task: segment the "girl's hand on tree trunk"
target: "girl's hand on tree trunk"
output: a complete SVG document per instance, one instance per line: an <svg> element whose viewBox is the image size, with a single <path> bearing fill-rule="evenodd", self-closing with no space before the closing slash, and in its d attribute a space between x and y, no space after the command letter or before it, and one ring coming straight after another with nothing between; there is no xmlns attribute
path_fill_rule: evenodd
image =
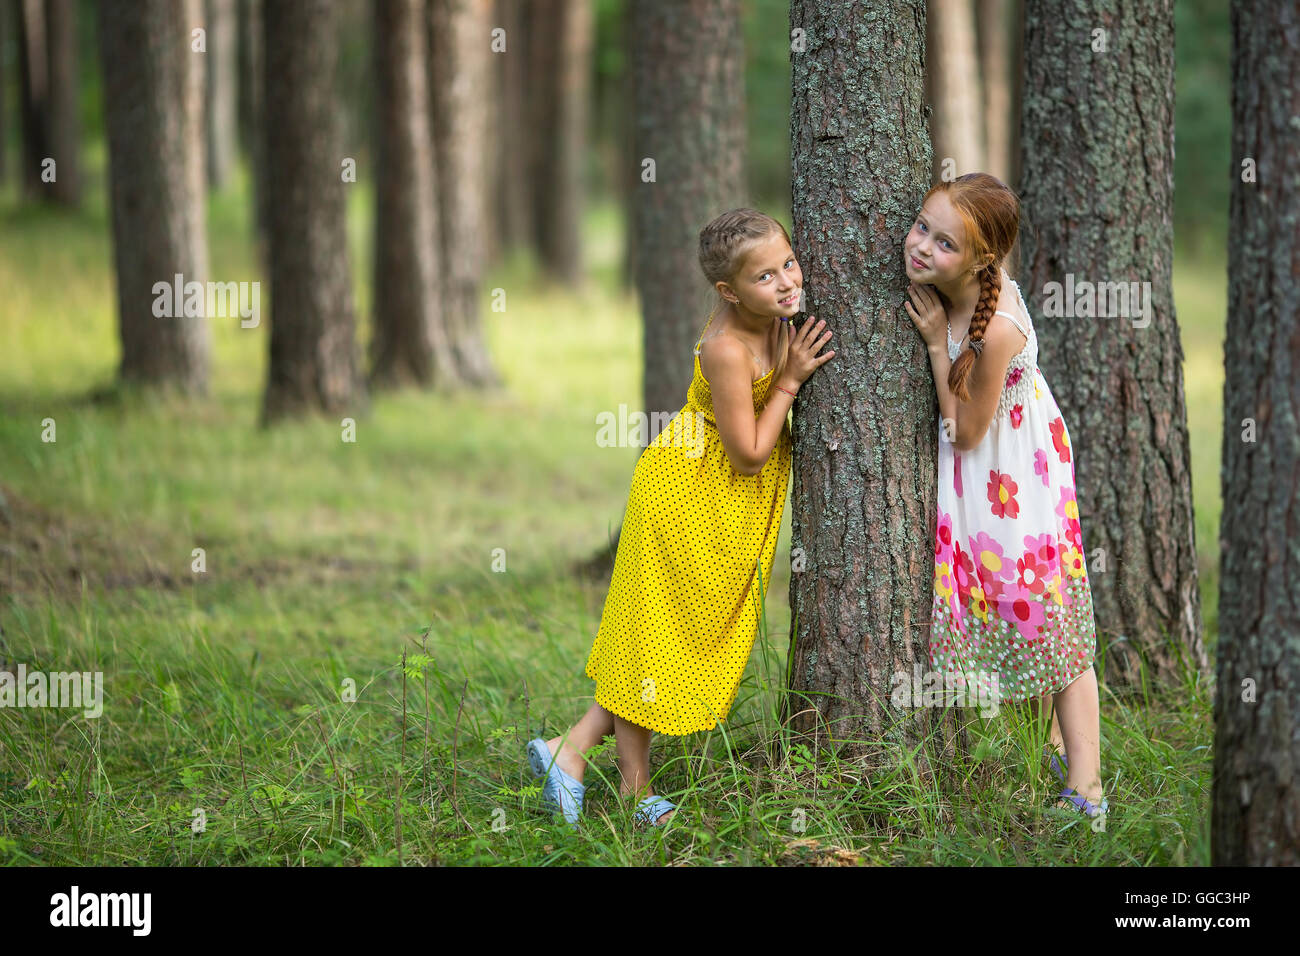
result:
<svg viewBox="0 0 1300 956"><path fill-rule="evenodd" d="M833 357L835 352L831 349L820 355L816 354L832 338L832 333L828 330L821 334L825 324L825 320L815 320L815 316L810 316L790 337L787 352L787 362L783 376L787 383L792 383L796 390L815 370Z"/></svg>
<svg viewBox="0 0 1300 956"><path fill-rule="evenodd" d="M904 307L929 349L941 346L946 350L948 328L946 312L936 293L930 286L910 283L908 289L909 301L904 301Z"/></svg>

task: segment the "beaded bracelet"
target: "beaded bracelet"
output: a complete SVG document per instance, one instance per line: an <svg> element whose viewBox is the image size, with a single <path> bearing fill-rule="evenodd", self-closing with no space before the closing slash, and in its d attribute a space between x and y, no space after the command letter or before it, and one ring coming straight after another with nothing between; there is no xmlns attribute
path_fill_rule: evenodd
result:
<svg viewBox="0 0 1300 956"><path fill-rule="evenodd" d="M792 397L796 397L796 393L788 390L778 384L774 383L775 387L788 394L792 396Z"/></svg>

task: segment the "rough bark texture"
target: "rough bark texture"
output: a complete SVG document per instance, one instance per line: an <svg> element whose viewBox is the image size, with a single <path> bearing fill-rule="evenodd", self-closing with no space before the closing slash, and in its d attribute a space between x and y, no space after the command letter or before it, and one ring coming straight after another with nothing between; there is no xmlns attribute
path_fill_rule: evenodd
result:
<svg viewBox="0 0 1300 956"><path fill-rule="evenodd" d="M983 129L985 104L982 93L973 0L927 0L927 100L933 110L930 124L934 150L932 180L944 177L943 161L951 159L949 180L969 172L984 171L986 166Z"/></svg>
<svg viewBox="0 0 1300 956"><path fill-rule="evenodd" d="M1300 180L1295 160L1300 154L1300 92L1294 80L1300 73L1300 11L1292 4L1237 0L1232 5L1232 176L1229 235L1229 291L1225 354L1221 595L1219 605L1211 862L1217 866L1300 866L1300 792L1295 771L1300 765L1300 462ZM1253 161L1255 182L1242 182L1242 162Z"/></svg>
<svg viewBox="0 0 1300 956"><path fill-rule="evenodd" d="M22 131L22 151L21 162L24 193L28 198L41 198L44 194L44 186L41 181L41 163L49 154L48 132L46 124L49 90L45 13L43 0L16 0L20 88L20 116Z"/></svg>
<svg viewBox="0 0 1300 956"><path fill-rule="evenodd" d="M716 296L703 276L698 261L699 231L709 220L728 209L745 205L744 57L739 0L637 0L630 11L632 17L635 126L633 156L638 175L632 210L638 246L635 275L643 319L644 410L653 422L655 412L675 414L684 403L693 372L694 345ZM655 163L655 182L642 182L639 172L647 158Z"/></svg>
<svg viewBox="0 0 1300 956"><path fill-rule="evenodd" d="M462 382L479 388L501 384L490 358L483 331L480 297L487 247L488 173L483 157L489 156L487 88L491 80L490 39L492 0L429 0L432 92L433 142L436 155L438 216L443 282L443 310L456 376Z"/></svg>
<svg viewBox="0 0 1300 956"><path fill-rule="evenodd" d="M428 386L455 385L457 378L444 322L446 290L440 254L438 211L435 199L435 159L431 137L426 40L425 0L386 0L375 5L376 126L378 135L374 256L374 328L372 344L372 384L391 387L413 384Z"/></svg>
<svg viewBox="0 0 1300 956"><path fill-rule="evenodd" d="M923 104L926 11L923 0L894 0L873 4L795 0L791 15L792 28L805 31L807 52L793 52L792 181L795 248L804 271L807 312L828 322L837 356L803 385L795 405L791 602L793 621L787 711L792 727L872 762L902 760L901 751L937 731L949 753L964 746L955 712L936 708L898 708L890 703L895 673L912 675L914 662L927 671L933 578L938 406L925 346L900 306L906 297L901 245L929 184L932 153ZM933 768L933 750L921 749L918 759L923 768Z"/></svg>
<svg viewBox="0 0 1300 956"><path fill-rule="evenodd" d="M220 190L228 182L237 153L236 66L238 61L236 0L206 0L207 57L208 73L206 104L207 134L207 177L211 186Z"/></svg>
<svg viewBox="0 0 1300 956"><path fill-rule="evenodd" d="M0 0L0 187L6 182L8 174L7 152L8 148L8 114L6 101L10 74L8 56L8 41L11 31L9 20L10 3L6 0Z"/></svg>
<svg viewBox="0 0 1300 956"><path fill-rule="evenodd" d="M571 285L582 278L583 175L587 152L587 122L590 93L590 61L594 18L589 0L536 0L529 4L529 49L528 112L535 131L531 144L535 147L531 177L535 240L542 267L554 281Z"/></svg>
<svg viewBox="0 0 1300 956"><path fill-rule="evenodd" d="M1112 0L1039 0L1026 10L1021 244L1025 291L1041 344L1039 362L1064 414L1073 445L1078 500L1105 676L1113 686L1137 686L1143 661L1152 680L1176 684L1184 666L1209 671L1203 638L1194 534L1190 464L1182 372L1183 355L1172 297L1174 22L1172 0L1120 5ZM1049 281L1067 285L1069 273L1078 283L1149 283L1150 309L1147 318L1047 316L1043 307ZM1093 49L1104 38L1105 53Z"/></svg>
<svg viewBox="0 0 1300 956"><path fill-rule="evenodd" d="M1018 61L1012 61L1009 56L1012 0L976 0L976 25L979 43L980 79L983 98L982 114L984 122L984 170L1014 187L1010 149L1010 132L1014 121L1018 125L1018 115L1011 112L1011 89L1013 72L1019 74Z"/></svg>
<svg viewBox="0 0 1300 956"><path fill-rule="evenodd" d="M202 133L202 54L190 51L190 30L199 20L198 0L105 0L100 6L99 32L109 164L109 187L122 355L119 375L123 380L171 386L193 393L207 392L209 337L205 316L185 317L183 302L172 302L172 316L154 316L155 282L174 284L174 275L181 274L184 282L207 282Z"/></svg>
<svg viewBox="0 0 1300 956"><path fill-rule="evenodd" d="M263 408L263 423L314 409L355 418L366 410L366 399L358 368L354 303L345 228L346 188L342 178L338 96L335 88L338 48L337 5L329 0L278 0L264 4L265 112L269 196L269 238L271 321L269 376Z"/></svg>

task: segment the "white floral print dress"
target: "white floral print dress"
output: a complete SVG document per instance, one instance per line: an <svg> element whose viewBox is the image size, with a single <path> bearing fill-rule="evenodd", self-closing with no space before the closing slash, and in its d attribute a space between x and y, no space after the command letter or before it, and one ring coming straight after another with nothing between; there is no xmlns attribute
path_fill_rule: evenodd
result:
<svg viewBox="0 0 1300 956"><path fill-rule="evenodd" d="M995 416L977 448L959 453L940 427L938 466L938 512L935 542L935 590L930 647L931 667L951 686L1009 703L1060 691L1094 664L1095 622L1080 525L1069 433L1057 404L1037 365L1037 339L1018 285L1014 285L1024 319L1001 311L1028 339L1022 350L1012 358ZM955 361L961 348L948 337L949 355Z"/></svg>

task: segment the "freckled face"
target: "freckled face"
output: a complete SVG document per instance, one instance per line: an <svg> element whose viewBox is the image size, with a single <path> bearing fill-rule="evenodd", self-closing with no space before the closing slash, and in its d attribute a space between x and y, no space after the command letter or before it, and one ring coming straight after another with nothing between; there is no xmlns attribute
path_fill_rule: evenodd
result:
<svg viewBox="0 0 1300 956"><path fill-rule="evenodd" d="M731 285L745 307L755 314L768 317L791 316L798 312L803 279L801 269L785 237L777 232L753 247L745 257L743 264Z"/></svg>
<svg viewBox="0 0 1300 956"><path fill-rule="evenodd" d="M906 276L912 281L927 284L948 284L958 278L967 267L967 250L964 224L945 193L939 192L930 197L924 205L905 240L904 259Z"/></svg>

